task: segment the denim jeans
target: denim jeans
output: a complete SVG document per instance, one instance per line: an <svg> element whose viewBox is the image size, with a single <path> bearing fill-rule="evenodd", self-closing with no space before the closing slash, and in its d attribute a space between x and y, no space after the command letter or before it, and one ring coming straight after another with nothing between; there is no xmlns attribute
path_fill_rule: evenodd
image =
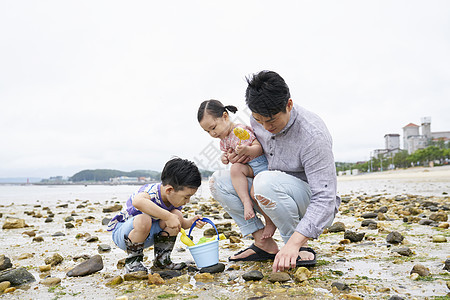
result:
<svg viewBox="0 0 450 300"><path fill-rule="evenodd" d="M307 183L295 177L280 171L263 171L257 175L254 179L248 177L249 187L249 192L253 181L254 194L258 201L260 208L267 214L278 229L283 240L286 243L294 232L301 218L303 217L310 202L311 192ZM244 215L244 207L235 190L232 184L230 174L228 170L221 170L214 173L210 180L210 187L212 195L230 215L239 227L243 235L245 236L265 227L262 221L256 216L249 220L245 220Z"/></svg>

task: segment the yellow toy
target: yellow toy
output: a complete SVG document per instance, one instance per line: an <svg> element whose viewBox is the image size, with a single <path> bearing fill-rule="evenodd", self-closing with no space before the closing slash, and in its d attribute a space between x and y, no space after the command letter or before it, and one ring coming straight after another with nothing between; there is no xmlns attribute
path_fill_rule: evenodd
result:
<svg viewBox="0 0 450 300"><path fill-rule="evenodd" d="M181 235L180 238L181 242L188 246L193 246L195 245L193 241L187 236L183 228L181 228L180 231Z"/></svg>
<svg viewBox="0 0 450 300"><path fill-rule="evenodd" d="M240 127L237 127L233 129L233 133L238 137L240 141L239 142L239 146L241 143L241 141L246 140L250 138L250 134L244 129Z"/></svg>
<svg viewBox="0 0 450 300"><path fill-rule="evenodd" d="M204 237L200 238L197 244L198 245L212 241L216 240L217 239L217 235L214 235L214 236L210 238ZM222 233L220 234L219 235L219 240L225 240L226 238L226 236Z"/></svg>

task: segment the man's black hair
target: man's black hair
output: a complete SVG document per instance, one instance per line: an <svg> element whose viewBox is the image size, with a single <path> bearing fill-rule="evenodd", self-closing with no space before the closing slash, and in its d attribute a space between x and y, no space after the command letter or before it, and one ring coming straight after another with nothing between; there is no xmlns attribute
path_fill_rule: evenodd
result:
<svg viewBox="0 0 450 300"><path fill-rule="evenodd" d="M177 191L181 190L186 187L196 189L201 185L201 175L197 166L192 162L188 160L179 158L173 158L166 163L161 174L161 180L163 185L170 185Z"/></svg>
<svg viewBox="0 0 450 300"><path fill-rule="evenodd" d="M248 85L245 96L247 105L253 113L259 114L265 117L271 117L280 112L286 112L286 108L290 95L289 88L282 77L277 72L265 70L246 78Z"/></svg>
<svg viewBox="0 0 450 300"><path fill-rule="evenodd" d="M230 105L225 106L218 100L210 99L212 100L209 100L203 101L199 107L197 116L198 120L198 122L201 122L204 116L205 112L206 112L216 119L222 117L224 112L228 112L236 113L238 109L234 106Z"/></svg>

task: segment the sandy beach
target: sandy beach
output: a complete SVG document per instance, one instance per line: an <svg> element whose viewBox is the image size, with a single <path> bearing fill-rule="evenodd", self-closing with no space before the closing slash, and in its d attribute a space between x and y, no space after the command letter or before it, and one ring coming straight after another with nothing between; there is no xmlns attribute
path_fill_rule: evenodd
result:
<svg viewBox="0 0 450 300"><path fill-rule="evenodd" d="M301 281L296 275L297 269L288 271L284 279L273 279L271 273L271 262L231 263L226 260L229 256L252 243L251 239L239 236L239 230L231 219L224 218L224 211L210 195L205 184L185 211L189 216L200 212L225 229L228 239L219 242L220 263L225 264L225 270L208 276L196 271L192 256L178 239L172 257L175 262L185 261L191 268L182 272L181 276L170 279L166 278L162 284L150 284L147 278L125 278L125 269L118 267L118 262L127 255L114 245L104 223L106 219L113 217L116 212L106 212L114 205L124 205L128 191L138 187L123 188L115 194L103 193L93 194L92 198L74 194L53 196L39 202L33 199L27 204L13 199L0 205L0 262L8 258L13 266L0 272L0 278L7 271L25 269L36 280L26 284L1 290L1 299L253 299L445 299L449 292L450 272L444 269L445 263L450 257L448 218L450 206L450 166L429 168L417 168L351 176L338 176L338 191L343 201L333 226L310 244L316 251L318 263ZM70 277L66 274L87 259L99 255L103 264L101 269L87 276ZM261 280L247 281L242 276L253 270L259 270L263 276ZM23 227L8 229L3 227L13 219L23 220ZM145 250L146 264L150 268L153 257L152 248ZM197 241L209 227L195 229L193 235ZM411 271L418 265L422 265L421 275ZM56 254L63 258L59 263L50 261ZM281 238L276 231L275 239L282 246ZM352 239L359 234L365 234L360 241ZM114 284L113 279L124 282Z"/></svg>

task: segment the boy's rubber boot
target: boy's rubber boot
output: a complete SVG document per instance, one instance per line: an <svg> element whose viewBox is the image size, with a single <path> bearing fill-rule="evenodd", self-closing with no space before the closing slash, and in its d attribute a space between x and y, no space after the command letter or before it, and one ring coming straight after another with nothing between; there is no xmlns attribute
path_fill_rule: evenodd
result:
<svg viewBox="0 0 450 300"><path fill-rule="evenodd" d="M184 262L180 263L172 263L170 256L175 244L176 236L163 236L162 233L169 234L164 231L159 232L161 233L155 234L154 239L154 253L155 259L154 257L153 267L161 269L181 270L187 266Z"/></svg>
<svg viewBox="0 0 450 300"><path fill-rule="evenodd" d="M125 268L127 273L139 271L144 271L148 274L148 269L142 264L143 258L144 242L140 243L134 243L127 237L129 236L124 235L125 243L127 250L126 249L128 256L125 261Z"/></svg>

